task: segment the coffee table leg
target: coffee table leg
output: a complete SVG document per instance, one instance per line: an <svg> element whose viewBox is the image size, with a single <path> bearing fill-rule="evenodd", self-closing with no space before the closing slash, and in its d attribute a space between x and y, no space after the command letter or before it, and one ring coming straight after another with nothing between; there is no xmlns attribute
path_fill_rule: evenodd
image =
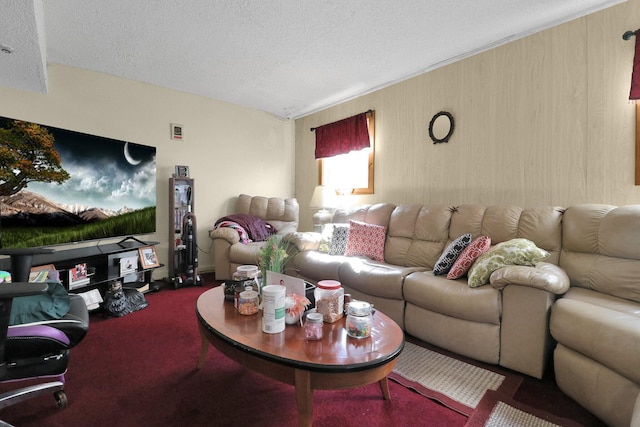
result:
<svg viewBox="0 0 640 427"><path fill-rule="evenodd" d="M379 381L379 383L383 396L385 400L391 400L388 384L387 377L385 377Z"/></svg>
<svg viewBox="0 0 640 427"><path fill-rule="evenodd" d="M298 411L299 426L312 426L313 414L313 392L311 388L311 372L297 369L295 371L295 388Z"/></svg>
<svg viewBox="0 0 640 427"><path fill-rule="evenodd" d="M201 350L199 360L197 366L198 370L202 368L206 359L206 358L208 351L209 346L209 342L205 336L203 331L200 328L201 342Z"/></svg>

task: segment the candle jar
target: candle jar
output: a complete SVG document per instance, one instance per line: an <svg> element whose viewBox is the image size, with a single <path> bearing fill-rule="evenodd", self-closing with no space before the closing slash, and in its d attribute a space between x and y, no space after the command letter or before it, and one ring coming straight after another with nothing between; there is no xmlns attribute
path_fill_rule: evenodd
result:
<svg viewBox="0 0 640 427"><path fill-rule="evenodd" d="M347 333L350 337L357 338L366 338L370 337L372 324L373 320L372 315L371 304L363 301L353 301L349 304L346 322Z"/></svg>
<svg viewBox="0 0 640 427"><path fill-rule="evenodd" d="M258 293L250 288L244 291L239 294L238 303L237 309L240 314L247 315L252 315L257 313L259 309L259 300Z"/></svg>
<svg viewBox="0 0 640 427"><path fill-rule="evenodd" d="M254 291L258 292L260 291L257 278L259 273L258 267L254 265L241 265L237 267L236 271L233 276L234 281L243 281L243 288L245 288L250 285Z"/></svg>
<svg viewBox="0 0 640 427"><path fill-rule="evenodd" d="M305 340L318 340L322 339L323 335L323 318L322 314L318 313L309 313L306 317L304 328Z"/></svg>
<svg viewBox="0 0 640 427"><path fill-rule="evenodd" d="M232 277L233 279L229 284L229 299L234 299L234 306L238 309L238 302L239 294L249 287L259 294L260 290L257 279L257 276L259 271L257 266L251 265L239 265ZM225 286L225 296L227 292L227 290ZM231 295L233 291L233 298Z"/></svg>

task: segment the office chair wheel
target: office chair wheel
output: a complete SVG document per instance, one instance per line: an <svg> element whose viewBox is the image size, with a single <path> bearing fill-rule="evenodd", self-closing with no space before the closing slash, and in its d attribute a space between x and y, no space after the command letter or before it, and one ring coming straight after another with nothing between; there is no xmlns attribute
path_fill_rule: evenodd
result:
<svg viewBox="0 0 640 427"><path fill-rule="evenodd" d="M67 407L68 403L68 402L66 394L63 390L60 390L56 392L55 391L54 396L58 409L63 409Z"/></svg>

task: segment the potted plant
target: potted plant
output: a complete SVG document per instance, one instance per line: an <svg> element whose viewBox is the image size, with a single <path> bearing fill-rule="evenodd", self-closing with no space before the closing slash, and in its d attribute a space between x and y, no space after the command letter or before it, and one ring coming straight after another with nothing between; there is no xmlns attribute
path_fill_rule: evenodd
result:
<svg viewBox="0 0 640 427"><path fill-rule="evenodd" d="M266 281L266 272L271 271L279 273L283 273L285 266L289 259L289 253L291 246L288 241L284 241L280 235L273 235L268 238L265 246L259 251L258 258L258 263L262 276L262 281Z"/></svg>

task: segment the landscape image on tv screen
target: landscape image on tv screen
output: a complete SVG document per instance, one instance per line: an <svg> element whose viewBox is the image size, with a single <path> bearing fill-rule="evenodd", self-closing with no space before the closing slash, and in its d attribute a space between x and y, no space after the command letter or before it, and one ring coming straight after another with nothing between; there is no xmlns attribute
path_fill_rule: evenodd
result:
<svg viewBox="0 0 640 427"><path fill-rule="evenodd" d="M116 140L4 117L0 117L0 248L32 248L124 236L134 236L156 232L156 148L125 141Z"/></svg>

